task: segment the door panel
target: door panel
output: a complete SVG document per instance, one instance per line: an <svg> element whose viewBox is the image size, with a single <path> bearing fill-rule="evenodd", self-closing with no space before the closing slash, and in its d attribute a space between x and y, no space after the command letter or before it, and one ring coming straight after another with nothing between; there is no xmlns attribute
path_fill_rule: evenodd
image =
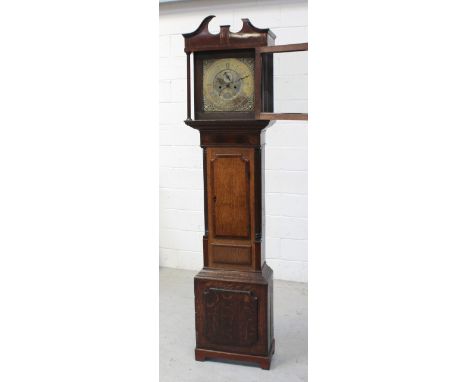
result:
<svg viewBox="0 0 468 382"><path fill-rule="evenodd" d="M254 255L252 245L254 237L254 199L254 149L237 147L207 147L207 166L208 242L208 266L218 268L241 269L248 269L254 267Z"/></svg>
<svg viewBox="0 0 468 382"><path fill-rule="evenodd" d="M250 158L242 153L217 152L213 150L210 162L211 178L211 197L212 207L211 212L213 237L218 238L249 239L251 234L250 219L250 170L251 162Z"/></svg>

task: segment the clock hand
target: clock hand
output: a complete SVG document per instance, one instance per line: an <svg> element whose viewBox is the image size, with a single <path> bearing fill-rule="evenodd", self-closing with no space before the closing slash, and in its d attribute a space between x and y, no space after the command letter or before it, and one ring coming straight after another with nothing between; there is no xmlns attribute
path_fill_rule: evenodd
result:
<svg viewBox="0 0 468 382"><path fill-rule="evenodd" d="M230 75L226 72L224 72L224 77L230 82L232 82L232 79Z"/></svg>
<svg viewBox="0 0 468 382"><path fill-rule="evenodd" d="M217 77L218 85L218 95L220 96L224 89L229 88L230 88L232 84L235 88L235 84L240 81L248 77L249 77L249 75L239 78L238 79L234 81L230 75L226 72L224 72L222 78Z"/></svg>
<svg viewBox="0 0 468 382"><path fill-rule="evenodd" d="M240 78L233 82L234 83L238 82L250 76L248 75L245 76Z"/></svg>

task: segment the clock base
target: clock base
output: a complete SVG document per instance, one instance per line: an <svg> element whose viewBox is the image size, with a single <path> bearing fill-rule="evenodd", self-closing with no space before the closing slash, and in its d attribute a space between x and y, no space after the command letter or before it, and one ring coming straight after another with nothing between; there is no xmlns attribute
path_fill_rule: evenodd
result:
<svg viewBox="0 0 468 382"><path fill-rule="evenodd" d="M263 356L244 354L225 352L205 349L195 348L195 359L198 361L204 361L207 359L215 359L237 361L255 363L260 367L265 370L270 370L271 360L275 350L275 342L273 339L271 348L268 356Z"/></svg>
<svg viewBox="0 0 468 382"><path fill-rule="evenodd" d="M273 272L268 265L264 264L261 271L250 272L244 271L224 270L204 268L196 276L194 281L195 287L196 359L202 361L208 358L218 358L239 361L254 362L264 369L268 369L274 352L273 317Z"/></svg>

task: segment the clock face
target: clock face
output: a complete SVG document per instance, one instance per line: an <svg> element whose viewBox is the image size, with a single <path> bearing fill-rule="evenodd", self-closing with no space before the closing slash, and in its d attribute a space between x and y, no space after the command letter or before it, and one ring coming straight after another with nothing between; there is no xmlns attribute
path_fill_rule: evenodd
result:
<svg viewBox="0 0 468 382"><path fill-rule="evenodd" d="M203 60L203 105L202 107L204 112L248 112L254 110L254 58L249 57L247 58L233 58L211 59Z"/></svg>

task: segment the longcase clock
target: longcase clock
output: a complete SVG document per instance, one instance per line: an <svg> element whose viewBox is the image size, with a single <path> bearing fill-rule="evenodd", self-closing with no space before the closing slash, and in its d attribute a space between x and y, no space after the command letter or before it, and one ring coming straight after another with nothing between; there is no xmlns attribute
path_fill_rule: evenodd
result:
<svg viewBox="0 0 468 382"><path fill-rule="evenodd" d="M275 347L273 324L273 272L265 261L264 220L264 132L272 119L307 119L306 114L274 114L273 109L273 52L307 50L307 44L297 44L285 46L274 46L275 35L268 29L259 29L252 25L248 19L243 19L243 27L239 32L231 33L228 26L221 26L219 34L209 33L208 25L213 16L207 16L195 31L184 35L187 58L187 115L186 124L200 131L201 146L203 150L204 202L205 233L203 237L204 268L194 277L196 337L195 358L200 361L211 358L253 362L268 370ZM192 118L191 57L193 53L193 120Z"/></svg>

